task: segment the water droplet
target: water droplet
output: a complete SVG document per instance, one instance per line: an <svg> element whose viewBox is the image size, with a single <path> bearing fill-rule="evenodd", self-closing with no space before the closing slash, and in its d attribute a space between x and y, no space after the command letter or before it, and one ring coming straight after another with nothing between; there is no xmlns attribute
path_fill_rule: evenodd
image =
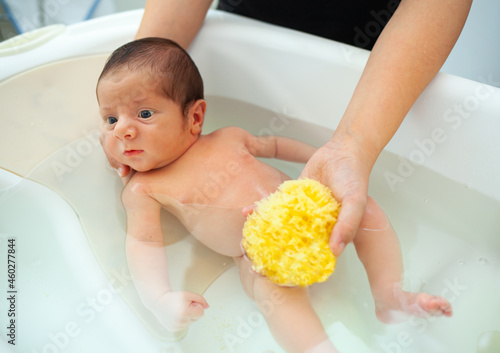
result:
<svg viewBox="0 0 500 353"><path fill-rule="evenodd" d="M465 264L465 261L461 259L457 261L458 265L462 265L461 266Z"/></svg>
<svg viewBox="0 0 500 353"><path fill-rule="evenodd" d="M500 347L500 331L486 331L481 334L478 338L477 347L477 353L487 353L498 352Z"/></svg>
<svg viewBox="0 0 500 353"><path fill-rule="evenodd" d="M488 258L484 257L480 257L478 260L478 262L482 265L487 265L489 262Z"/></svg>
<svg viewBox="0 0 500 353"><path fill-rule="evenodd" d="M425 202L423 203L427 203L428 201L428 199L426 197L423 201Z"/></svg>

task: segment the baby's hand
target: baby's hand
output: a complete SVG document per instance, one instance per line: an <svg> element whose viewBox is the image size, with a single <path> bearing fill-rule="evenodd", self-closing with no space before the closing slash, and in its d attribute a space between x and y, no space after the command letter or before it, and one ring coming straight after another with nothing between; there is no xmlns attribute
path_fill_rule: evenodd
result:
<svg viewBox="0 0 500 353"><path fill-rule="evenodd" d="M242 208L242 214L244 217L248 217L251 213L252 214L256 206L255 204L247 206L246 206Z"/></svg>
<svg viewBox="0 0 500 353"><path fill-rule="evenodd" d="M199 294L188 292L178 292L170 291L161 296L157 303L157 309L153 311L155 315L159 320L169 331L174 332L180 331L185 329L192 323L196 321L203 316L204 312L209 306L205 299Z"/></svg>
<svg viewBox="0 0 500 353"><path fill-rule="evenodd" d="M120 177L125 185L131 177L132 175L130 166L123 164L119 162L111 156L108 152L106 141L106 136L104 133L100 133L99 138L101 144L104 152L107 158L109 163L113 169L117 172Z"/></svg>
<svg viewBox="0 0 500 353"><path fill-rule="evenodd" d="M257 206L255 202L254 204L250 205L248 205L242 208L242 214L245 218L252 214L256 207ZM264 195L261 200L264 199L270 195L269 193L265 193L262 195Z"/></svg>

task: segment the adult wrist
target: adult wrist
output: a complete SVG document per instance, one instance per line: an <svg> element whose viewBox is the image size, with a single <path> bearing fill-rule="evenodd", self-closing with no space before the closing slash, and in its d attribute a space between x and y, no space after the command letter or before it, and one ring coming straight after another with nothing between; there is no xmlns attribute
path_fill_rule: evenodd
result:
<svg viewBox="0 0 500 353"><path fill-rule="evenodd" d="M353 133L350 131L342 131L336 130L332 137L324 147L336 149L342 154L347 156L351 155L352 157L357 159L365 172L365 176L367 179L383 147L381 147L369 139L361 135Z"/></svg>

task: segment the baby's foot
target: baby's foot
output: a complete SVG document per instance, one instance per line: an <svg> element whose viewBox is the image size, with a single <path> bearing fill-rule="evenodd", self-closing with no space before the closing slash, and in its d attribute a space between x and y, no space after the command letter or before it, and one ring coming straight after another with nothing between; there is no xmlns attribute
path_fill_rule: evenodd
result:
<svg viewBox="0 0 500 353"><path fill-rule="evenodd" d="M403 291L398 291L394 293L393 297L378 303L377 304L376 314L379 320L385 323L393 323L398 321L398 313L403 313L409 315L422 317L423 316L441 316L443 315L449 317L452 315L452 309L450 304L445 298L438 296L430 295L426 293L415 293Z"/></svg>
<svg viewBox="0 0 500 353"><path fill-rule="evenodd" d="M419 293L417 296L417 307L421 310L423 315L439 316L443 315L448 317L452 316L452 309L450 304L444 297L430 295L426 293ZM412 314L416 316L416 313Z"/></svg>

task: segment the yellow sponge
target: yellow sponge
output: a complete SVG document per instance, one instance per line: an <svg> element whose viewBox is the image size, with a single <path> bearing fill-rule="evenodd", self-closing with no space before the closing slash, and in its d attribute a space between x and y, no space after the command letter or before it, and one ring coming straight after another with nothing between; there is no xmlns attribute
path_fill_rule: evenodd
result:
<svg viewBox="0 0 500 353"><path fill-rule="evenodd" d="M253 264L253 270L268 277L274 283L287 286L308 286L316 282L323 282L334 272L336 260L328 245L330 235L333 227L336 223L340 205L334 198L330 189L318 182L310 179L284 181L275 193L258 202L254 212L248 217L244 226L242 245Z"/></svg>

